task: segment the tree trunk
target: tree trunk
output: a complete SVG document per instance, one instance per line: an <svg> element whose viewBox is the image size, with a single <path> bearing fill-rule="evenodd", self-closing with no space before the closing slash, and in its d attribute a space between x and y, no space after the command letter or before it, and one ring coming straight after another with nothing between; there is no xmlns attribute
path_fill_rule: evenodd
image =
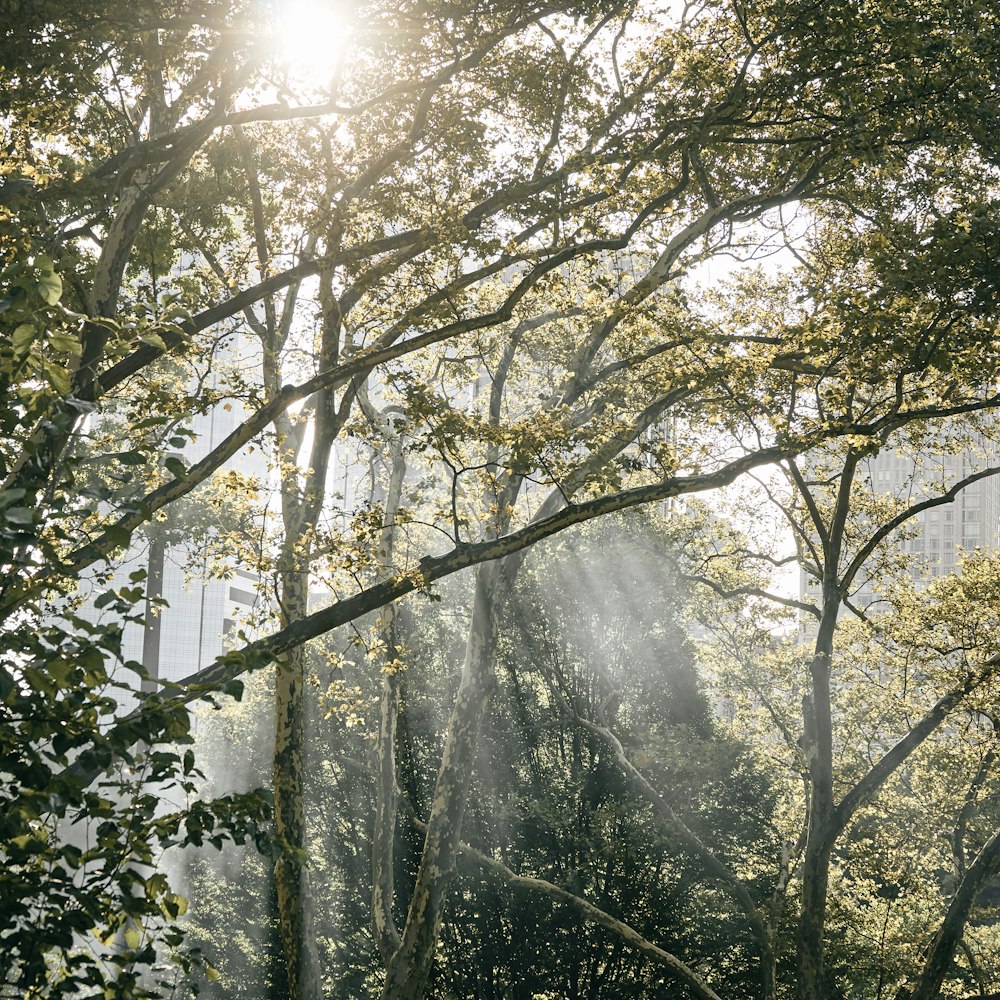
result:
<svg viewBox="0 0 1000 1000"><path fill-rule="evenodd" d="M962 880L933 942L922 972L909 1000L933 1000L940 996L941 987L952 964L956 950L963 938L966 923L979 893L986 883L1000 871L1000 833L995 833L981 850Z"/></svg>
<svg viewBox="0 0 1000 1000"><path fill-rule="evenodd" d="M146 594L146 605L144 617L142 664L149 677L142 681L141 690L149 692L159 691L162 610L161 603L163 595L163 578L165 561L166 541L163 526L158 522L152 520L148 533L149 547L147 563Z"/></svg>
<svg viewBox="0 0 1000 1000"><path fill-rule="evenodd" d="M388 665L383 671L379 729L376 744L377 773L375 817L372 850L372 875L373 879L372 924L376 944L385 962L389 962L401 943L392 913L394 897L395 833L398 802L395 749L400 701L398 670ZM395 641L387 649L387 657L395 654ZM384 635L394 639L394 631L390 628Z"/></svg>
<svg viewBox="0 0 1000 1000"><path fill-rule="evenodd" d="M275 874L282 941L285 953L290 1000L318 1000L322 995L322 981L315 935L312 894L309 885L303 779L304 739L307 707L305 696L305 649L300 647L276 660L275 683L275 738L273 762L273 780L275 819L282 852L275 866ZM282 581L283 612L293 621L305 612L308 590L308 574L294 571L284 575Z"/></svg>
<svg viewBox="0 0 1000 1000"><path fill-rule="evenodd" d="M499 569L493 564L480 567L477 573L474 609L466 649L462 677L447 732L441 765L434 790L423 853L399 947L387 964L383 1000L419 1000L423 996L432 967L448 885L453 877L467 795L476 753L479 731L494 681L494 601Z"/></svg>
<svg viewBox="0 0 1000 1000"><path fill-rule="evenodd" d="M384 962L388 963L399 947L400 939L393 914L395 854L395 833L399 794L396 760L397 725L400 708L401 665L396 630L396 607L390 603L380 613L379 631L384 650L379 728L376 741L377 780L372 853L372 924L375 941ZM383 575L391 572L394 535L406 468L401 434L392 437L392 465L383 521L380 558Z"/></svg>
<svg viewBox="0 0 1000 1000"><path fill-rule="evenodd" d="M803 744L808 760L810 785L808 831L803 860L801 901L797 937L797 1000L830 1000L831 994L824 966L824 938L830 862L833 846L838 833L833 798L833 746L830 684L834 636L840 602L840 592L832 572L828 572L824 588L824 602L811 665L811 693L803 699ZM837 555L828 552L828 563L835 568Z"/></svg>
<svg viewBox="0 0 1000 1000"><path fill-rule="evenodd" d="M816 839L817 844L811 848L807 845L802 874L803 882L798 930L797 949L798 974L797 979L797 997L801 1000L829 1000L824 963L824 934L830 858L831 852L828 846L824 846L823 830L810 827L810 840Z"/></svg>
<svg viewBox="0 0 1000 1000"><path fill-rule="evenodd" d="M300 645L275 660L275 739L273 761L273 782L276 824L282 851L275 867L280 929L286 960L290 1000L318 1000L322 995L322 975L314 925L314 902L309 878L303 772L307 708L305 686L305 645ZM275 424L279 432L277 452L282 487L281 498L284 539L279 565L279 600L282 626L304 619L308 614L309 579L313 553L314 531L325 497L330 451L343 422L337 417L335 392L328 387L317 394L308 467L300 482L297 458L303 440L304 424L295 425L286 417ZM325 267L319 276L323 318L318 364L322 368L333 366L339 356L340 309L332 294L332 271ZM264 382L271 399L281 390L276 348L285 342L292 321L293 299L279 326L273 305L266 310L266 326L262 328ZM262 273L266 272L269 256L262 228L257 229L257 253ZM260 211L259 186L253 170L247 171L256 212Z"/></svg>

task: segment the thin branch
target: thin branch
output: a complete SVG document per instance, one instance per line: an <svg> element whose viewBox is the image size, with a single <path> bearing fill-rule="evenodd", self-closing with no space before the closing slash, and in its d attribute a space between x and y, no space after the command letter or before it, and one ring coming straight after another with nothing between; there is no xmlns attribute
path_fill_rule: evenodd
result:
<svg viewBox="0 0 1000 1000"><path fill-rule="evenodd" d="M912 518L927 510L952 502L962 490L968 486L985 478L1000 474L1000 467L991 466L985 470L968 476L960 480L944 493L940 495L910 506L895 516L877 530L859 550L843 574L842 580L845 590L879 544L892 532Z"/></svg>
<svg viewBox="0 0 1000 1000"><path fill-rule="evenodd" d="M584 919L603 927L650 960L668 969L690 989L693 996L706 1000L721 1000L718 994L693 970L678 958L651 942L631 926L613 916L582 897L543 879L516 874L504 864L463 843L458 849L461 855L497 875L507 884L514 888L523 889L540 894L571 907Z"/></svg>
<svg viewBox="0 0 1000 1000"><path fill-rule="evenodd" d="M751 587L724 588L719 583L701 575L678 573L679 578L691 582L700 584L709 588L722 597L726 599L739 596L755 596L789 608L801 611L819 619L821 615L819 609L813 604L774 594L761 588Z"/></svg>
<svg viewBox="0 0 1000 1000"><path fill-rule="evenodd" d="M971 693L996 676L1000 670L1000 654L996 654L985 661L976 672L970 673L963 684L941 697L916 725L901 739L851 788L834 810L834 824L838 833L843 830L859 807L873 798L889 778L921 744L933 733L956 707Z"/></svg>

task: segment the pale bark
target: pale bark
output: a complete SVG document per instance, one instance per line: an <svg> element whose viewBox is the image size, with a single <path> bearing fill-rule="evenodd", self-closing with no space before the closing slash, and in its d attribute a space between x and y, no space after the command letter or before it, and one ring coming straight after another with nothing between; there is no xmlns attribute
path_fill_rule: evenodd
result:
<svg viewBox="0 0 1000 1000"><path fill-rule="evenodd" d="M322 995L322 976L314 925L314 905L308 870L308 834L305 811L304 761L308 708L306 700L305 647L301 644L275 658L275 736L272 765L275 819L281 850L275 869L279 920L291 1000L318 1000ZM278 598L282 624L293 623L308 614L309 572L312 548L308 525L313 511L322 502L326 466L322 463L319 475L311 474L300 497L287 439L279 443L282 478L282 508L285 536L282 548Z"/></svg>
<svg viewBox="0 0 1000 1000"><path fill-rule="evenodd" d="M275 736L273 771L276 822L283 851L275 866L279 916L289 981L290 1000L317 1000L322 994L322 978L313 920L314 903L308 873L308 841L305 812L304 756L307 716L305 681L305 648L301 643L275 660ZM308 586L313 549L312 532L324 499L329 452L339 427L331 391L319 394L310 467L301 493L294 466L282 461L282 508L285 537L282 545L279 602L282 623L291 624L308 616ZM335 335L332 329L324 334L324 341Z"/></svg>
<svg viewBox="0 0 1000 1000"><path fill-rule="evenodd" d="M144 615L142 656L141 663L148 676L141 684L142 691L152 692L159 688L160 668L163 575L167 544L163 525L153 522L148 533L148 545L146 587L146 605Z"/></svg>
<svg viewBox="0 0 1000 1000"><path fill-rule="evenodd" d="M279 919L291 1000L319 1000L324 990L315 930L314 901L308 870L308 833L305 808L304 760L308 710L306 697L305 646L299 645L275 659L275 738L272 769L276 824L281 850L275 869ZM297 460L302 441L302 425L293 426L282 409L276 453L282 485L281 508L284 534L279 563L279 603L281 624L291 624L308 615L309 582L314 546L314 529L326 496L326 479L332 445L343 423L332 388L322 388L315 397L313 439L306 473L300 478ZM264 384L270 397L279 394L279 351L290 328L294 299L287 302L280 325L273 302L266 301L262 334ZM320 295L323 313L317 362L322 369L334 366L339 358L342 327L339 305L331 292L332 275L328 267L320 273ZM255 229L258 264L263 274L270 267L259 185L248 153L247 170L252 201L259 224Z"/></svg>
<svg viewBox="0 0 1000 1000"><path fill-rule="evenodd" d="M372 857L373 877L372 922L375 941L384 962L388 963L400 946L400 938L393 914L394 896L395 831L399 799L396 760L397 724L400 706L400 673L399 650L396 632L396 608L390 604L380 611L379 636L384 648L379 723L375 751L377 771ZM384 514L380 560L384 574L391 571L396 518L399 507L406 468L400 435L395 434L392 441L391 473ZM387 425L384 431L392 435Z"/></svg>
<svg viewBox="0 0 1000 1000"><path fill-rule="evenodd" d="M393 913L394 896L395 828L398 810L399 790L397 783L395 747L400 699L400 680L397 669L384 667L383 672L379 722L376 744L377 775L372 853L373 892L372 897L372 924L375 941L384 962L388 964L400 946L400 937ZM383 626L382 631L388 654L395 653L395 633L392 625ZM392 614L390 605L387 616Z"/></svg>
<svg viewBox="0 0 1000 1000"><path fill-rule="evenodd" d="M448 727L440 768L434 790L421 860L410 902L400 944L387 965L383 1000L419 1000L423 995L432 966L448 887L455 873L455 861L482 720L494 685L493 660L495 620L494 598L497 588L499 566L480 566L477 572L472 622L467 640L461 680Z"/></svg>

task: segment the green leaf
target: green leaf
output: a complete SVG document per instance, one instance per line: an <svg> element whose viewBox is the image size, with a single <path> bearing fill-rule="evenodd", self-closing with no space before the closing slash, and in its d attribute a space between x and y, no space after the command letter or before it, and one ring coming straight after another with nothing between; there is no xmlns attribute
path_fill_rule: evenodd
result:
<svg viewBox="0 0 1000 1000"><path fill-rule="evenodd" d="M15 352L22 353L27 349L36 338L37 332L35 325L32 323L23 323L14 329L11 340L12 346Z"/></svg>
<svg viewBox="0 0 1000 1000"><path fill-rule="evenodd" d="M140 341L159 350L163 351L167 351L167 346L160 335L153 332L149 332L140 336Z"/></svg>
<svg viewBox="0 0 1000 1000"><path fill-rule="evenodd" d="M18 487L0 493L0 509L7 507L19 500L23 499L26 494L26 489Z"/></svg>
<svg viewBox="0 0 1000 1000"><path fill-rule="evenodd" d="M47 361L45 364L45 371L49 382L55 391L61 394L67 394L70 389L70 378L68 370L63 366L55 362Z"/></svg>
<svg viewBox="0 0 1000 1000"><path fill-rule="evenodd" d="M176 456L170 456L164 460L164 467L177 478L180 479L186 476L187 468L184 462Z"/></svg>
<svg viewBox="0 0 1000 1000"><path fill-rule="evenodd" d="M52 264L47 258L40 257L35 262L40 265L35 276L35 287L40 297L49 305L55 305L61 297L63 287L61 279L55 272Z"/></svg>
<svg viewBox="0 0 1000 1000"><path fill-rule="evenodd" d="M23 507L12 507L5 512L4 516L7 521L13 524L21 526L31 526L34 522L34 514L30 509Z"/></svg>
<svg viewBox="0 0 1000 1000"><path fill-rule="evenodd" d="M133 425L136 430L143 429L168 423L172 418L169 416L160 414L144 418Z"/></svg>
<svg viewBox="0 0 1000 1000"><path fill-rule="evenodd" d="M144 888L147 898L154 899L158 896L166 892L169 886L165 875L161 873L155 873L145 880Z"/></svg>
<svg viewBox="0 0 1000 1000"><path fill-rule="evenodd" d="M244 693L244 684L241 679L236 678L227 682L223 687L223 691L237 702L241 701Z"/></svg>
<svg viewBox="0 0 1000 1000"><path fill-rule="evenodd" d="M50 335L49 342L56 350L76 355L80 354L81 346L79 339L74 335L67 333L55 333Z"/></svg>
<svg viewBox="0 0 1000 1000"><path fill-rule="evenodd" d="M60 688L67 688L74 672L74 665L63 659L51 659L48 663L48 672Z"/></svg>

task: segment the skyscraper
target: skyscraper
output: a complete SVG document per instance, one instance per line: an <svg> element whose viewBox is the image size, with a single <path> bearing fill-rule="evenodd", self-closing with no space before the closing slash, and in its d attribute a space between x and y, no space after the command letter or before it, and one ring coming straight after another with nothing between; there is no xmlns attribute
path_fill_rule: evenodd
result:
<svg viewBox="0 0 1000 1000"><path fill-rule="evenodd" d="M242 616L259 602L259 576L253 569L235 562L221 574L213 570L206 544L185 536L176 526L154 522L135 535L129 548L115 559L110 581L99 585L94 577L80 581L84 600L77 614L94 622L108 614L94 605L94 596L101 590L129 585L132 572L145 571L146 598L143 623L127 622L123 630L122 659L140 662L152 680L143 686L154 689L156 681L177 681L212 662L227 649L226 637ZM191 465L219 445L248 415L239 400L230 400L184 422L192 437L187 445L171 453ZM260 367L259 345L235 333L221 342L216 359L245 370ZM245 477L267 483L267 462L259 447L249 446L232 458L224 468L236 470ZM119 669L114 676L134 688L138 685L138 677ZM120 712L134 708L135 698L118 694Z"/></svg>
<svg viewBox="0 0 1000 1000"><path fill-rule="evenodd" d="M979 480L958 491L953 501L924 509L892 536L897 551L909 557L908 571L914 582L923 586L933 578L951 573L958 568L962 554L982 550L997 550L1000 539L1000 475ZM874 498L888 495L910 506L943 494L963 479L1000 463L1000 449L992 439L980 435L975 444L956 451L905 450L901 447L886 448L867 460L859 470L861 479ZM854 607L875 609L880 598L878 587L869 574L863 573L855 583L851 598ZM818 583L803 570L800 577L800 594L805 600L816 595Z"/></svg>

